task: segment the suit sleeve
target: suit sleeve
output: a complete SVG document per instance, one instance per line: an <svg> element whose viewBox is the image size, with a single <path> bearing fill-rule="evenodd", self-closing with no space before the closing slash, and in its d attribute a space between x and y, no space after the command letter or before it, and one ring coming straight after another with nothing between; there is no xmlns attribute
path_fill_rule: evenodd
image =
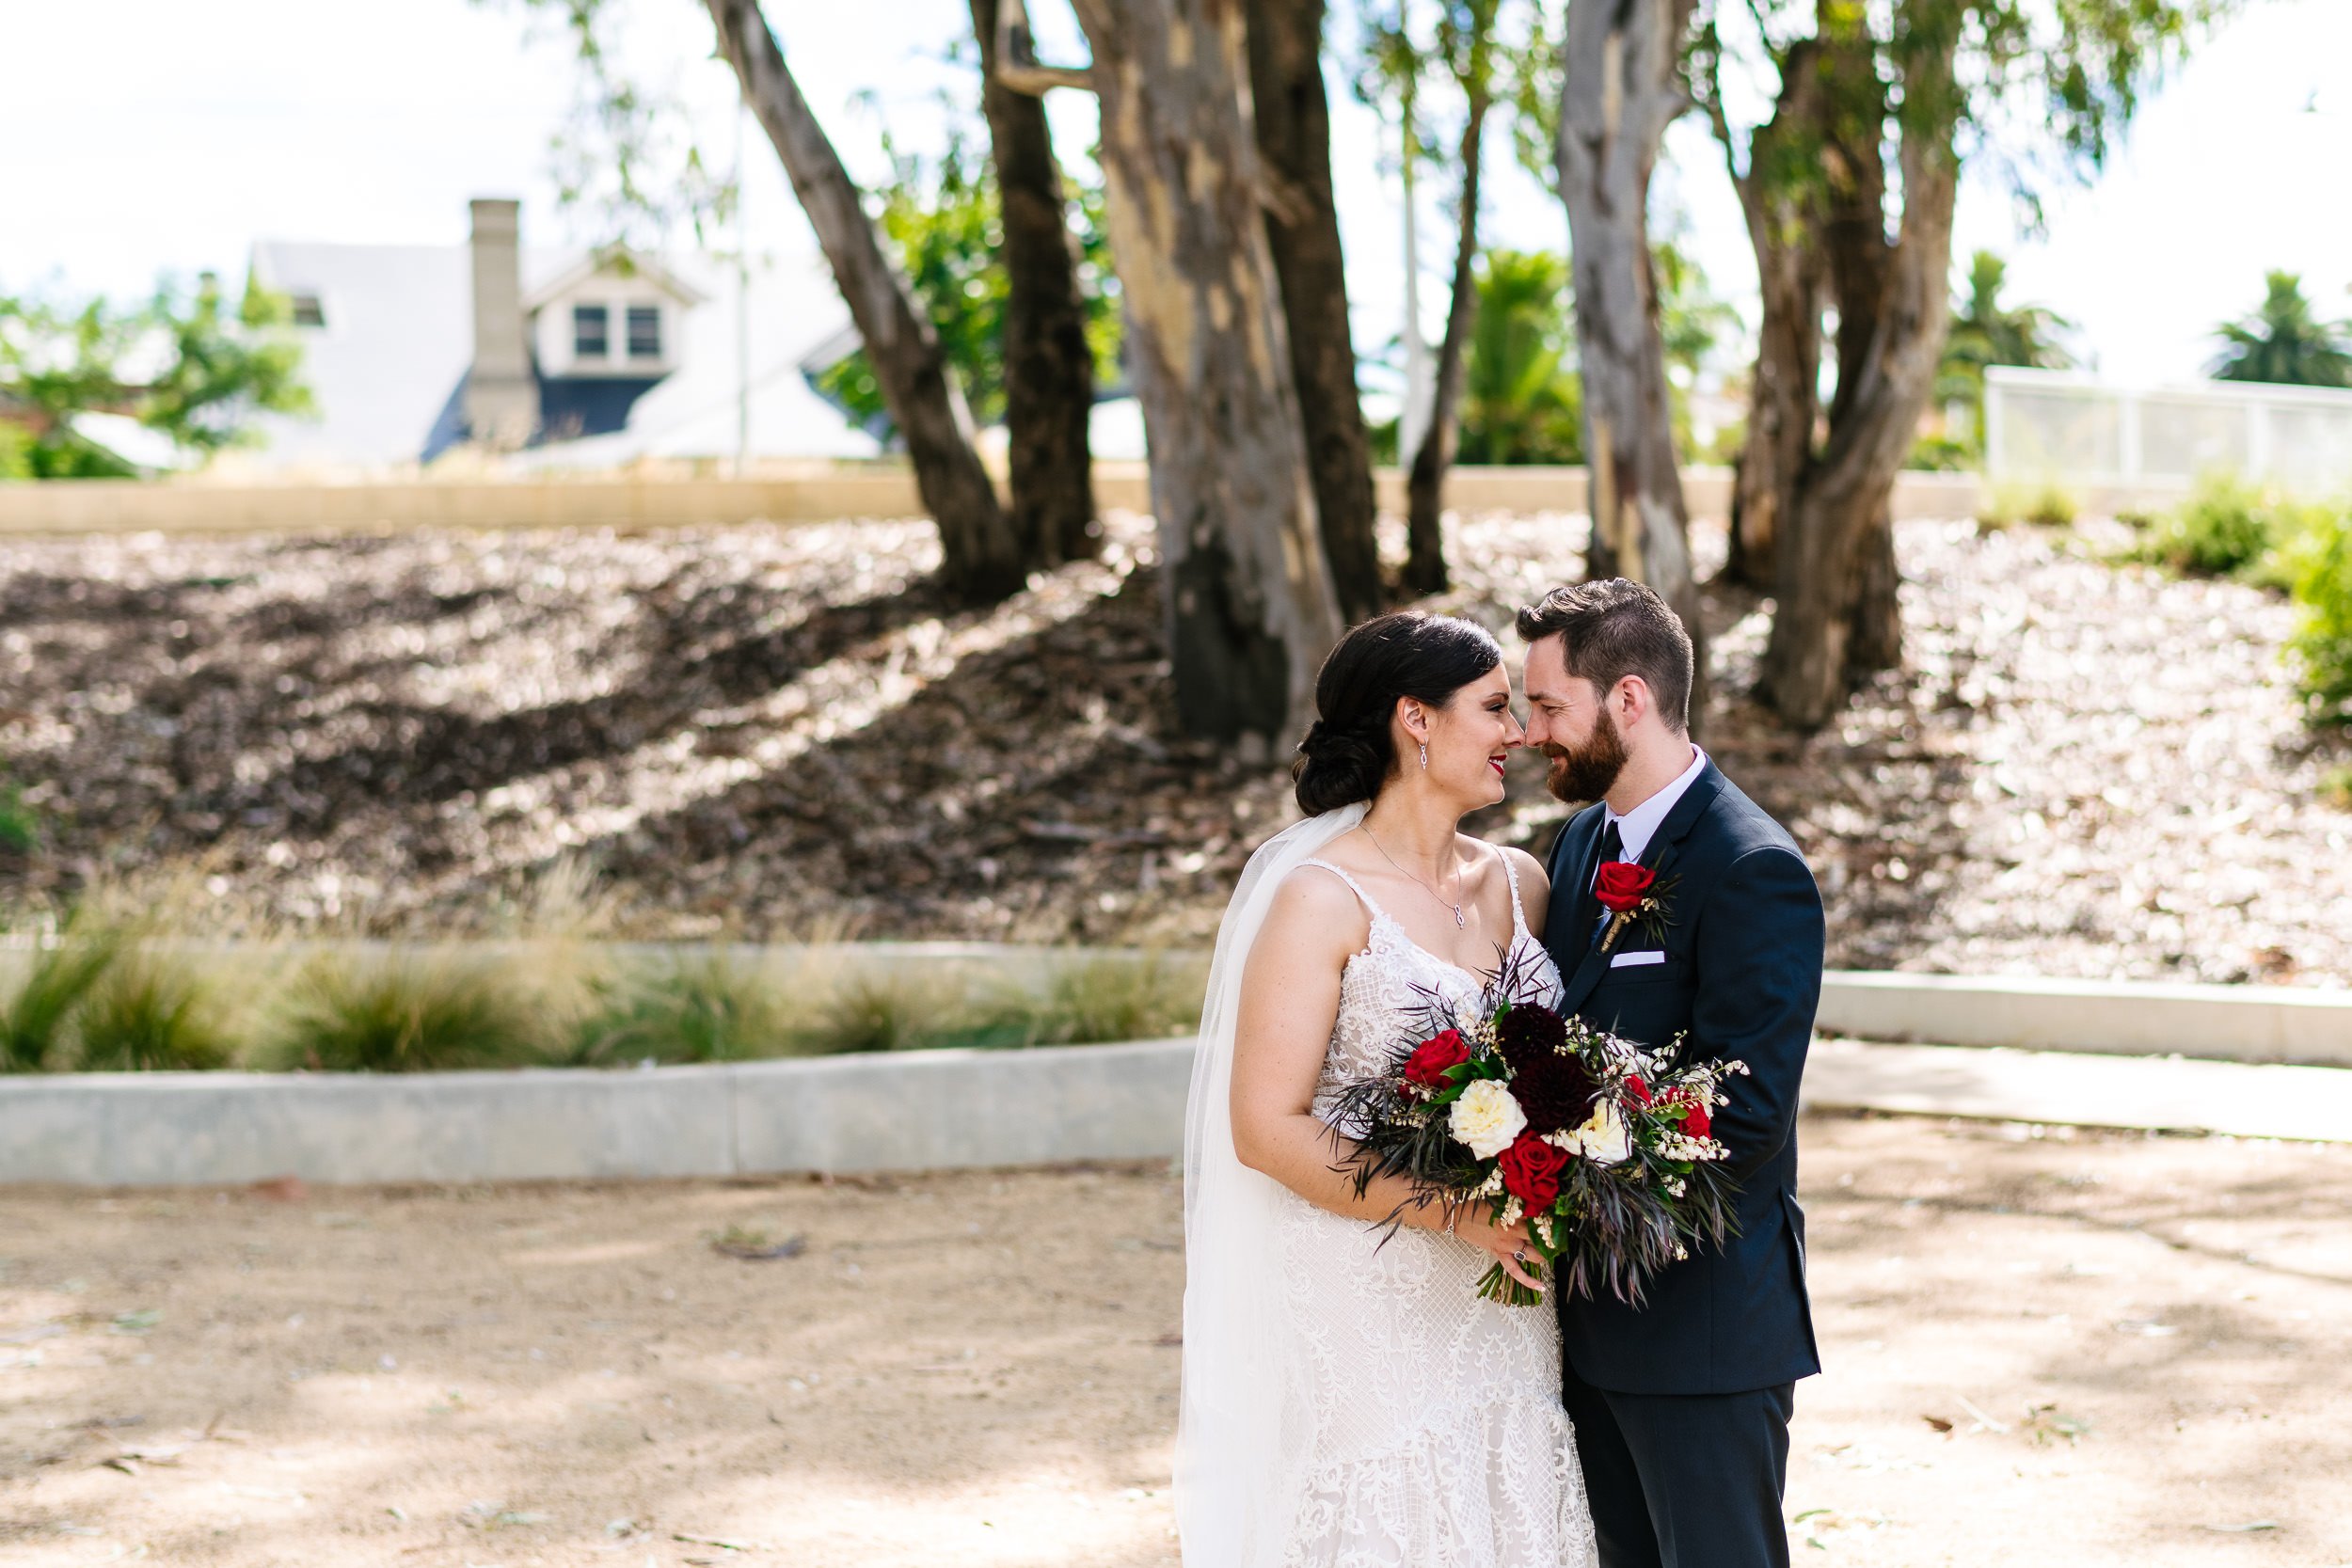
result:
<svg viewBox="0 0 2352 1568"><path fill-rule="evenodd" d="M1729 1101L1714 1117L1714 1135L1727 1147L1726 1171L1742 1181L1777 1154L1790 1136L1820 989L1825 938L1821 898L1803 859L1783 847L1752 849L1738 859L1709 895L1693 944L1695 992L1688 1053L1699 1059L1743 1061L1750 1073L1729 1078L1722 1088Z"/></svg>

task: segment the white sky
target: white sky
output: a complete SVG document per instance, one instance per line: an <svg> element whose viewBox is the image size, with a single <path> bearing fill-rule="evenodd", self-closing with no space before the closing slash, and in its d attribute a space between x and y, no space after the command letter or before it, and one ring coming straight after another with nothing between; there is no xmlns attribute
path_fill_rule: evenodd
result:
<svg viewBox="0 0 2352 1568"><path fill-rule="evenodd" d="M138 293L162 271L241 270L255 238L452 244L463 238L469 196L519 195L531 243L595 239L556 211L547 145L571 96L572 62L562 36L514 0L119 0L113 6L11 7L0 90L1 287ZM2352 162L2352 0L2258 0L2157 91L2097 182L2050 191L2045 232L2028 236L1995 180L1972 177L1960 206L1958 252L1988 245L2011 258L2012 297L2045 304L2081 325L2077 347L2109 375L2138 380L2194 377L2210 355L2213 325L2253 306L2266 267L2298 269L2325 316L2352 316L2352 213L2344 172ZM940 88L969 96L968 75L940 57L970 24L964 0L768 0L796 72L855 174L878 173L882 122L912 148L937 144ZM1360 348L1392 338L1401 308L1400 202L1375 117L1334 81L1335 156ZM612 0L627 20L626 55L636 70L690 102L707 151L731 157L733 78L709 56L710 24L695 0ZM1740 298L1753 283L1744 236L1717 150L1693 120L1672 135L1664 186L1690 220L1690 242L1721 293ZM1562 248L1566 226L1557 203L1514 166L1499 135L1487 234L1500 244ZM774 158L755 135L745 189L755 246L799 252L810 244ZM1424 309L1434 325L1442 309L1449 194L1438 179L1423 208ZM1054 98L1057 133L1074 152L1091 140L1090 102L1063 92ZM1048 56L1075 55L1074 29L1054 0L1031 0Z"/></svg>

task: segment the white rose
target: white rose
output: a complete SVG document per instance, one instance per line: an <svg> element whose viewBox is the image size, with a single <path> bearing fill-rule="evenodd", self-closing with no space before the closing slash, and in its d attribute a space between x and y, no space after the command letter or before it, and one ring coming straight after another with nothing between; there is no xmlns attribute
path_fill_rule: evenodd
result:
<svg viewBox="0 0 2352 1568"><path fill-rule="evenodd" d="M1491 1158L1509 1147L1527 1125L1526 1115L1502 1082L1483 1078L1469 1085L1451 1107L1449 1117L1450 1134L1481 1159Z"/></svg>
<svg viewBox="0 0 2352 1568"><path fill-rule="evenodd" d="M1585 1157L1599 1164L1608 1165L1623 1162L1630 1153L1628 1132L1610 1101L1603 1099L1597 1105L1589 1119L1574 1132L1577 1145Z"/></svg>

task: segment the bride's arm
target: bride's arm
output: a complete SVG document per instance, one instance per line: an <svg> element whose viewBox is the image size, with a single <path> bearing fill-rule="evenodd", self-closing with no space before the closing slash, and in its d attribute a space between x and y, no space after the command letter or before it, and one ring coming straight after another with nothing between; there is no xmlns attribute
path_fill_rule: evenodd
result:
<svg viewBox="0 0 2352 1568"><path fill-rule="evenodd" d="M1404 1224L1432 1230L1448 1229L1494 1254L1511 1274L1540 1289L1518 1266L1513 1254L1528 1241L1524 1227L1499 1227L1478 1207L1451 1215L1438 1203L1416 1203L1413 1185L1402 1177L1379 1177L1359 1196L1353 1174L1339 1168L1353 1147L1312 1115L1311 1105L1338 1011L1341 974L1348 958L1366 942L1367 921L1353 895L1327 874L1295 872L1278 891L1245 969L1234 1051L1230 1111L1238 1159L1327 1212L1376 1223L1399 1212Z"/></svg>

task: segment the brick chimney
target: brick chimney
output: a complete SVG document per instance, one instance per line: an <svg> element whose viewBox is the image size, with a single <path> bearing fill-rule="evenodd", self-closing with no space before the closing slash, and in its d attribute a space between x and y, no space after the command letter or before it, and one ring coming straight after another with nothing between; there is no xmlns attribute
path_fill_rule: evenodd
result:
<svg viewBox="0 0 2352 1568"><path fill-rule="evenodd" d="M518 200L480 198L471 200L470 252L474 351L463 404L471 440L495 450L516 450L527 443L539 422L539 401L528 346L519 279Z"/></svg>

